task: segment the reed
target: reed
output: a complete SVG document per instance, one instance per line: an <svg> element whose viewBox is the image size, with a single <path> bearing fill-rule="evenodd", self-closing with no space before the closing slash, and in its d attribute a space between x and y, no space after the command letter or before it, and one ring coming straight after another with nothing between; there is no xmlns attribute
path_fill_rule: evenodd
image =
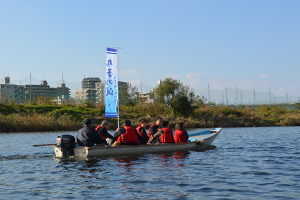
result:
<svg viewBox="0 0 300 200"><path fill-rule="evenodd" d="M72 119L71 117L67 115L63 115L56 117L43 114L33 113L28 115L26 114L21 114L13 113L9 115L6 115L0 114L0 132L30 132L53 131L71 131L76 130L82 126L82 124L77 121Z"/></svg>
<svg viewBox="0 0 300 200"><path fill-rule="evenodd" d="M127 119L132 120L132 126L137 127L141 121L146 121L149 125L155 122L156 117L161 117L165 120L170 121L170 126L174 129L176 122L183 121L186 128L227 127L247 127L270 126L300 126L300 112L296 111L288 110L282 107L270 107L262 106L256 109L251 109L247 107L239 108L208 106L200 107L194 111L189 117L174 116L170 108L164 105L144 104L140 104L133 106L120 106L120 125ZM0 132L27 132L50 131L75 131L82 127L84 119L91 118L97 126L100 122L105 119L105 105L99 105L96 106L87 104L82 105L70 104L61 105L49 104L28 104L24 105L12 104L8 105L0 104ZM119 127L116 118L109 118L112 129Z"/></svg>

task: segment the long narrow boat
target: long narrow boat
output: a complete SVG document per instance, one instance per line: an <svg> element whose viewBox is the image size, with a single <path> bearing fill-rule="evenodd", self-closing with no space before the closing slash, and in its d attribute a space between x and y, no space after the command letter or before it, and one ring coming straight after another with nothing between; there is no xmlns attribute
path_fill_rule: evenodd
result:
<svg viewBox="0 0 300 200"><path fill-rule="evenodd" d="M194 150L198 151L201 150L205 150L209 146L210 146L222 129L223 128L215 128L213 129L204 131L196 133L189 134L189 142L183 143L168 143L152 145L141 145L137 146L133 145L125 145L113 147L89 147L79 146L74 148L74 158L86 158L106 156L124 155L128 155L146 153L159 153L164 152L181 151ZM61 158L63 154L60 148L53 144L56 157Z"/></svg>

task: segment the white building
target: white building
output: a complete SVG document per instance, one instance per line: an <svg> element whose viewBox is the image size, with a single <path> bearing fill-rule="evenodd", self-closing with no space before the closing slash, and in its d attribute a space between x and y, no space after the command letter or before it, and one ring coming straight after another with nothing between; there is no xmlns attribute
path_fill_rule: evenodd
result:
<svg viewBox="0 0 300 200"><path fill-rule="evenodd" d="M139 93L137 94L139 99L143 101L142 102L147 104L151 103L155 103L154 102L153 94L150 92L148 93Z"/></svg>
<svg viewBox="0 0 300 200"><path fill-rule="evenodd" d="M23 104L24 102L24 86L12 84L10 84L10 77L4 77L2 80L2 84L0 84L0 98L1 102L6 101L14 101L17 103Z"/></svg>
<svg viewBox="0 0 300 200"><path fill-rule="evenodd" d="M86 102L95 103L96 101L96 89L79 89L81 90L76 90L75 93L75 101L78 103L82 103Z"/></svg>
<svg viewBox="0 0 300 200"><path fill-rule="evenodd" d="M105 83L106 83L104 80L103 82L99 82L95 84L96 88L96 103L101 104L105 104ZM127 85L127 82L123 82L119 81L118 84L118 90L120 94L121 91L123 86Z"/></svg>

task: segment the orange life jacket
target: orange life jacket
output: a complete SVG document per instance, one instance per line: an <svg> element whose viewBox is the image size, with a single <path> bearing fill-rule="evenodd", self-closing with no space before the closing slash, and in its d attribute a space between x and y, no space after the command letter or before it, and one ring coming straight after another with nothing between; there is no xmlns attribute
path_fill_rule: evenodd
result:
<svg viewBox="0 0 300 200"><path fill-rule="evenodd" d="M98 130L103 126L99 125L98 128L97 126L95 130L98 132ZM104 136L100 134L99 134L102 138L106 140L107 138Z"/></svg>
<svg viewBox="0 0 300 200"><path fill-rule="evenodd" d="M124 144L137 144L138 146L138 137L135 132L134 128L129 126L124 127L126 130L126 132L120 136L118 137L117 142Z"/></svg>
<svg viewBox="0 0 300 200"><path fill-rule="evenodd" d="M185 135L183 135L184 130L175 130L175 134L174 139L176 143L183 143L187 142L188 137Z"/></svg>
<svg viewBox="0 0 300 200"><path fill-rule="evenodd" d="M152 137L152 133L151 135L150 128L153 126L155 126L156 131L155 134L158 130L155 123L151 125L150 126L148 130L148 133L149 141Z"/></svg>
<svg viewBox="0 0 300 200"><path fill-rule="evenodd" d="M172 131L170 128L165 128L161 129L164 131L164 134L159 137L160 141L160 143L174 143L174 141Z"/></svg>

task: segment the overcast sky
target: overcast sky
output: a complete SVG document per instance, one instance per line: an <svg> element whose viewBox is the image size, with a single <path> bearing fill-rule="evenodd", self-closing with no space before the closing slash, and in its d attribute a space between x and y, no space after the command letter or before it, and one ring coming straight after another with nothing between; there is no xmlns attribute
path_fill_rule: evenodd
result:
<svg viewBox="0 0 300 200"><path fill-rule="evenodd" d="M45 79L49 82L60 80L63 72L65 81L74 82L80 82L84 76L105 78L106 46L119 47L119 58L120 80L136 83L143 79L143 83L150 86L156 86L158 79L169 77L178 79L196 89L206 88L209 84L211 89L218 90L237 87L246 90L256 88L256 91L265 92L270 90L277 95L300 95L300 81L299 77L300 67L300 0L279 1L273 0L247 0L182 1L168 0L108 1L92 0L86 1L66 0L62 1L54 0L49 1L33 0L0 0L0 71L1 77L9 74L12 80L21 80L29 77L30 70L34 78Z"/></svg>

